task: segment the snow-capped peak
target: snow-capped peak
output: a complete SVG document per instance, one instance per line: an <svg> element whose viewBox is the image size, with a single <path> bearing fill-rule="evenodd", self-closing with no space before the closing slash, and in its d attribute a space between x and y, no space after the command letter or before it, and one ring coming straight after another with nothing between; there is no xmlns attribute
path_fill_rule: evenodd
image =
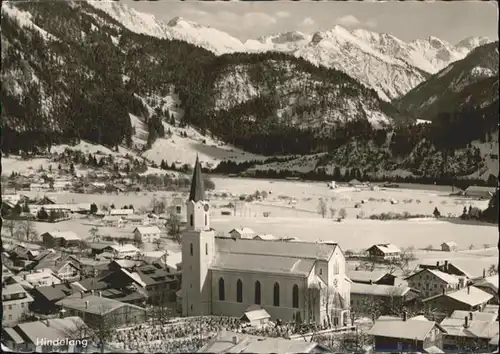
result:
<svg viewBox="0 0 500 354"><path fill-rule="evenodd" d="M209 26L204 26L200 24L184 19L183 17L177 16L170 20L167 25L170 27L185 28L185 29L194 28L201 28L206 27L204 28L209 28Z"/></svg>
<svg viewBox="0 0 500 354"><path fill-rule="evenodd" d="M455 47L460 48L465 48L465 49L470 51L477 47L492 42L489 38L481 36L477 36L479 37L469 37L464 39L456 44Z"/></svg>

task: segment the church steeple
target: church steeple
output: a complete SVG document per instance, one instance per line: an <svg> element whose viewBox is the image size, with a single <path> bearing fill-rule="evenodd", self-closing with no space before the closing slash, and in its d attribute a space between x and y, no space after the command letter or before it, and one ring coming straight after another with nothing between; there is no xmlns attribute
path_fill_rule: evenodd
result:
<svg viewBox="0 0 500 354"><path fill-rule="evenodd" d="M197 154L193 173L189 198L189 201L192 201L196 202L205 200L205 192L202 173L201 165Z"/></svg>

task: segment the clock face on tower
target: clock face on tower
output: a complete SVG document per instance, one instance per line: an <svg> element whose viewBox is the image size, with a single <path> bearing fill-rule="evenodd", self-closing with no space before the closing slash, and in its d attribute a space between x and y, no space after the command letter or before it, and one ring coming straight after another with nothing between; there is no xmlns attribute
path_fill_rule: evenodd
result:
<svg viewBox="0 0 500 354"><path fill-rule="evenodd" d="M210 208L208 204L205 204L204 207L205 212L208 212L209 208Z"/></svg>

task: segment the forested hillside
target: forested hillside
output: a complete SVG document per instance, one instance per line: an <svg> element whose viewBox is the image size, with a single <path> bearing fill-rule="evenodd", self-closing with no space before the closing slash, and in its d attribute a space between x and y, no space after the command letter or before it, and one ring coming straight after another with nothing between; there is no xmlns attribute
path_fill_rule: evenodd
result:
<svg viewBox="0 0 500 354"><path fill-rule="evenodd" d="M407 94L422 99L423 93L447 86L440 81L459 82L463 85L450 96L443 93L442 104L434 105L436 117L431 125L414 125L418 104L404 104L406 96L398 102L398 108L379 99L376 93L340 71L315 66L306 61L282 53L232 54L217 56L206 50L182 41L162 39L133 33L103 12L84 2L23 2L2 4L2 101L3 151L11 153L43 151L55 144L85 140L115 148L119 145L132 146L135 128L131 122L131 114L145 122L147 141L141 152L150 148L157 137L165 135L165 122L173 119L170 113L159 105L152 110L145 102L151 97L161 99L175 92L179 99L179 126L195 126L203 135L211 135L247 151L263 155L311 155L314 165L308 171L332 170L336 167L359 169L364 176L407 175L431 179L476 178L485 180L498 173L498 136L498 77L475 69L474 58L483 66L492 61L495 52L480 58L477 53L492 51L488 45L478 48L462 61L454 63L428 80L434 84ZM476 80L464 79L464 75L471 72ZM292 170L295 161L287 161ZM171 160L165 150L165 160Z"/></svg>
<svg viewBox="0 0 500 354"><path fill-rule="evenodd" d="M168 118L164 115L151 118L137 96L156 94L161 97L173 86L180 98L185 112L183 123L192 125L251 151L268 154L294 152L304 154L315 150L314 138L335 126L350 122L380 126L393 123L389 105L380 101L374 91L339 71L317 67L303 60L277 53L257 54L235 54L216 57L208 51L180 41L160 39L132 33L107 15L84 2L64 3L38 2L9 4L2 6L3 74L2 96L4 104L4 145L12 151L42 149L58 142L69 142L83 139L111 146L130 144L132 131L128 113L143 116L147 120ZM297 149L299 139L312 142ZM30 22L35 26L26 26Z"/></svg>

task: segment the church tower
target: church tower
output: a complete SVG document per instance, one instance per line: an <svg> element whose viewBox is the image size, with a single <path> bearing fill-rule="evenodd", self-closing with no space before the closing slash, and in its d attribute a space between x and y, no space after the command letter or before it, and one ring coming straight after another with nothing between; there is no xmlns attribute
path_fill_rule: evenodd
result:
<svg viewBox="0 0 500 354"><path fill-rule="evenodd" d="M187 226L182 236L182 316L189 316L210 315L212 298L211 289L211 281L209 269L214 258L215 246L215 233L210 227L210 205L205 196L204 186L201 165L197 155L193 173L189 198L187 202Z"/></svg>

